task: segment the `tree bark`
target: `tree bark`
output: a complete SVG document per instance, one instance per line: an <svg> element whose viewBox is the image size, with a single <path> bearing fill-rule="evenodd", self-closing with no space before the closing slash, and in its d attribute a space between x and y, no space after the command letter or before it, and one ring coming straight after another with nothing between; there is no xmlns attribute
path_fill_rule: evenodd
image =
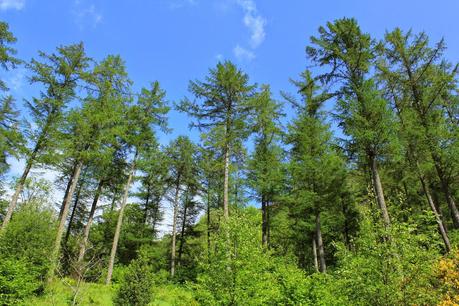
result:
<svg viewBox="0 0 459 306"><path fill-rule="evenodd" d="M267 246L267 212L266 197L264 196L262 196L262 202L261 200L262 208L261 206L262 214L262 246L265 247Z"/></svg>
<svg viewBox="0 0 459 306"><path fill-rule="evenodd" d="M229 153L230 149L229 148L229 144L227 144L225 149L224 158L224 189L223 202L223 206L224 218L227 219L229 218L229 209L228 205L229 199Z"/></svg>
<svg viewBox="0 0 459 306"><path fill-rule="evenodd" d="M314 263L314 267L316 272L319 272L319 266L317 252L317 246L316 239L315 235L313 235L312 240L312 247Z"/></svg>
<svg viewBox="0 0 459 306"><path fill-rule="evenodd" d="M326 268L325 255L321 230L320 213L321 212L319 212L316 217L316 234L318 251L320 263L320 272L325 273L326 273Z"/></svg>
<svg viewBox="0 0 459 306"><path fill-rule="evenodd" d="M427 183L424 178L420 175L420 180L425 194L430 207L435 217L438 227L439 232L443 240L445 247L446 252L450 252L451 248L451 245L444 225L434 203Z"/></svg>
<svg viewBox="0 0 459 306"><path fill-rule="evenodd" d="M136 161L138 152L136 151L134 158L132 162L130 172L124 190L124 192L120 209L114 236L110 256L108 268L106 280L106 284L109 285L111 282L112 277L115 258L116 256L117 248L121 231L121 227L122 225L124 212L127 202L127 200L132 179L134 175L136 165Z"/></svg>
<svg viewBox="0 0 459 306"><path fill-rule="evenodd" d="M391 223L385 200L384 196L383 189L379 175L379 173L375 156L371 155L370 156L369 155L371 171L372 175L373 187L375 191L377 201L382 214L383 221L386 226L390 226L390 222Z"/></svg>
<svg viewBox="0 0 459 306"><path fill-rule="evenodd" d="M73 220L75 216L76 210L78 205L83 184L80 184L78 188L78 190L76 194L74 204L72 208L72 210L67 228L66 234L64 238L64 246L67 245L67 244L70 234L72 226Z"/></svg>
<svg viewBox="0 0 459 306"><path fill-rule="evenodd" d="M77 262L77 266L80 266L84 258L86 251L91 226L93 221L99 198L103 188L103 180L99 180L98 186L96 190L95 194L91 207L88 218L88 220L85 226L83 235L82 240L80 244L80 248L78 257Z"/></svg>
<svg viewBox="0 0 459 306"><path fill-rule="evenodd" d="M182 226L181 230L180 243L178 254L178 265L182 264L181 263L181 259L183 250L184 240L185 231L186 221L187 212L188 200L188 193L185 197L184 209L183 214Z"/></svg>
<svg viewBox="0 0 459 306"><path fill-rule="evenodd" d="M72 174L70 178L70 186L68 194L64 198L62 205L62 214L60 218L55 240L54 245L52 256L52 261L53 263L51 272L50 277L54 276L55 269L56 269L58 264L62 238L66 221L68 214L70 206L70 202L72 198L77 185L83 164L81 161L76 161L74 169Z"/></svg>
<svg viewBox="0 0 459 306"><path fill-rule="evenodd" d="M176 186L176 190L174 198L173 218L172 231L171 255L171 262L170 273L171 277L174 277L175 273L175 267L176 247L176 226L178 210L179 194L180 186L179 179L178 182Z"/></svg>
<svg viewBox="0 0 459 306"><path fill-rule="evenodd" d="M267 231L267 237L266 244L267 242L267 247L270 248L271 233L270 228L271 230L270 223L270 210L271 202L269 201L267 201L266 206L266 213Z"/></svg>

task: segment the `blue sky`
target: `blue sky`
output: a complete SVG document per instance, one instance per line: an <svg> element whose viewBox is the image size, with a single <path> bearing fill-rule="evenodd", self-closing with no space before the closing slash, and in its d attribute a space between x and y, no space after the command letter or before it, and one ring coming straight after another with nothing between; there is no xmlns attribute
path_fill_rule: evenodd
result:
<svg viewBox="0 0 459 306"><path fill-rule="evenodd" d="M279 90L294 91L288 80L297 75L308 65L304 50L310 36L315 34L319 26L340 17L355 17L361 25L362 29L378 38L382 37L385 31L399 26L403 29L424 30L435 40L445 37L449 48L446 55L455 62L459 53L458 24L456 15L459 10L459 0L434 1L418 0L397 1L391 0L381 1L345 0L313 1L209 0L133 0L129 1L109 0L0 0L0 19L7 21L18 40L17 47L19 57L26 60L36 56L38 50L52 52L55 46L83 41L89 56L100 59L109 54L120 54L126 61L129 73L137 88L148 85L152 80L159 80L165 90L170 101L178 101L188 94L187 87L190 79L201 79L218 60L228 59L233 61L249 74L253 82L270 84L274 95L279 98ZM18 102L35 94L26 81L25 71L20 69L6 77ZM170 116L170 126L175 130L169 135L161 135L161 142L165 143L179 134L188 134L189 119L184 115L173 111ZM191 135L196 139L196 132Z"/></svg>

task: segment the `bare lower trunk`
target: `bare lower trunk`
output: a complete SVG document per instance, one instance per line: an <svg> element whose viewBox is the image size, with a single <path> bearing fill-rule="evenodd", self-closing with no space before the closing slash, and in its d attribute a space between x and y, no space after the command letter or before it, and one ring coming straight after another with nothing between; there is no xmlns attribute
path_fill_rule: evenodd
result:
<svg viewBox="0 0 459 306"><path fill-rule="evenodd" d="M325 255L321 230L320 213L318 213L316 217L316 234L318 251L320 263L320 272L325 273L326 273L326 268Z"/></svg>
<svg viewBox="0 0 459 306"><path fill-rule="evenodd" d="M439 158L433 154L433 157L435 166L441 185L442 190L445 196L451 216L455 228L459 228L459 211L457 207L454 199L451 193L450 187L449 184L445 178L439 162Z"/></svg>
<svg viewBox="0 0 459 306"><path fill-rule="evenodd" d="M319 266L317 252L317 245L315 235L313 235L312 240L312 247L314 263L314 267L316 272L319 272Z"/></svg>
<svg viewBox="0 0 459 306"><path fill-rule="evenodd" d="M178 254L178 265L180 265L183 251L184 239L186 223L187 209L187 205L188 197L186 196L184 208L182 224L180 239L180 244Z"/></svg>
<svg viewBox="0 0 459 306"><path fill-rule="evenodd" d="M76 194L74 204L72 208L72 210L67 228L66 234L64 238L64 243L63 241L64 246L66 246L68 242L68 238L69 239L72 226L75 215L78 205L83 184L80 184L78 188L78 190Z"/></svg>
<svg viewBox="0 0 459 306"><path fill-rule="evenodd" d="M19 196L24 187L25 182L31 169L33 161L32 160L33 157L30 157L23 172L23 173L16 186L15 192L13 195L8 207L7 212L3 221L1 230L5 229L9 222L16 207Z"/></svg>
<svg viewBox="0 0 459 306"><path fill-rule="evenodd" d="M137 155L137 152L136 152L133 160L131 166L130 172L126 183L119 213L116 227L112 245L107 273L106 282L108 286L111 282L112 277L115 258L116 256L117 248L121 231L121 227L122 225L124 212L127 202L127 200L132 179L135 171Z"/></svg>
<svg viewBox="0 0 459 306"><path fill-rule="evenodd" d="M264 248L267 244L267 209L266 200L264 196L262 196L262 209L262 245Z"/></svg>
<svg viewBox="0 0 459 306"><path fill-rule="evenodd" d="M94 216L99 198L102 191L103 186L103 182L101 179L98 184L89 214L88 220L85 226L83 235L81 243L78 257L77 266L80 266L84 258L86 251L90 230L94 217Z"/></svg>
<svg viewBox="0 0 459 306"><path fill-rule="evenodd" d="M388 226L391 224L390 219L385 200L384 196L383 189L379 175L376 159L374 156L370 156L370 161L371 171L372 175L373 187L375 191L377 201L382 214L383 220L385 225Z"/></svg>
<svg viewBox="0 0 459 306"><path fill-rule="evenodd" d="M50 277L53 277L59 258L59 253L60 251L62 238L70 206L70 203L77 185L78 181L81 171L83 165L82 162L76 162L73 172L70 178L70 186L68 194L65 197L62 204L62 214L60 218L55 240L54 245L52 256L52 260L53 264Z"/></svg>
<svg viewBox="0 0 459 306"><path fill-rule="evenodd" d="M207 252L209 262L210 260L210 254L211 240L210 225L211 221L210 212L210 208L211 202L210 198L211 196L210 191L209 189L207 195L208 196L207 203ZM210 187L208 188L210 189Z"/></svg>
<svg viewBox="0 0 459 306"><path fill-rule="evenodd" d="M228 205L229 199L229 171L229 145L227 145L225 149L224 160L224 183L223 206L224 218L228 220L229 214L229 209Z"/></svg>
<svg viewBox="0 0 459 306"><path fill-rule="evenodd" d="M177 184L176 189L174 200L173 216L172 233L171 254L171 267L170 274L172 278L175 274L175 267L176 247L176 227L178 210L179 192L179 188L180 188L179 184Z"/></svg>
<svg viewBox="0 0 459 306"><path fill-rule="evenodd" d="M269 200L266 204L266 212L267 230L267 246L269 249L270 245L270 236L271 238L270 232L271 234L270 227L270 203Z"/></svg>
<svg viewBox="0 0 459 306"><path fill-rule="evenodd" d="M435 217L438 227L439 232L444 242L446 252L450 252L451 248L451 245L444 225L434 203L428 186L425 180L422 176L420 176L420 180L425 194L430 207Z"/></svg>

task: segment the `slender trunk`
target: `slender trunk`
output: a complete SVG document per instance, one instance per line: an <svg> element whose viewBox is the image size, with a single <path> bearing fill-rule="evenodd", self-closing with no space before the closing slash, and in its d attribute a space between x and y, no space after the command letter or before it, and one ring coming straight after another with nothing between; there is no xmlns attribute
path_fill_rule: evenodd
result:
<svg viewBox="0 0 459 306"><path fill-rule="evenodd" d="M148 216L149 203L150 197L150 185L148 185L147 190L147 195L145 203L144 216L144 224L147 224Z"/></svg>
<svg viewBox="0 0 459 306"><path fill-rule="evenodd" d="M445 245L445 250L449 253L451 249L451 245L445 227L437 210L432 198L428 185L423 177L420 174L420 180L425 194L430 207L435 217L436 221L437 222L439 231Z"/></svg>
<svg viewBox="0 0 459 306"><path fill-rule="evenodd" d="M170 273L171 277L174 277L175 273L175 267L176 247L176 227L178 210L179 192L180 185L178 179L178 182L176 186L176 190L174 200L173 216L172 233L171 254L171 262Z"/></svg>
<svg viewBox="0 0 459 306"><path fill-rule="evenodd" d="M228 220L229 214L229 209L228 205L229 197L228 193L229 187L229 154L230 149L229 148L229 144L227 144L225 149L224 158L224 185L223 204L224 218Z"/></svg>
<svg viewBox="0 0 459 306"><path fill-rule="evenodd" d="M103 180L99 180L98 186L96 190L89 214L88 220L85 226L83 235L82 240L80 244L80 248L78 257L77 266L80 266L84 258L84 257L86 250L89 237L90 230L93 220L99 198L102 191L103 185Z"/></svg>
<svg viewBox="0 0 459 306"><path fill-rule="evenodd" d="M267 201L266 206L266 212L267 230L267 246L269 249L270 245L270 212L270 203L271 202Z"/></svg>
<svg viewBox="0 0 459 306"><path fill-rule="evenodd" d="M70 202L72 198L77 185L83 164L81 161L76 161L74 169L70 179L70 183L71 182L68 194L65 197L62 204L62 214L60 218L55 240L54 245L53 253L51 258L53 263L51 271L50 278L54 277L53 276L59 260L59 254L61 246L61 243L65 225L67 218L70 206Z"/></svg>
<svg viewBox="0 0 459 306"><path fill-rule="evenodd" d="M67 228L66 234L64 238L64 246L67 245L68 240L70 235L71 230L76 211L79 201L83 185L82 182L79 186L76 194L75 197L74 206L73 204L72 210Z"/></svg>
<svg viewBox="0 0 459 306"><path fill-rule="evenodd" d="M117 222L111 250L108 268L106 280L106 284L109 285L111 281L116 254L123 220L124 211L126 206L129 193L130 186L134 175L136 165L136 161L138 152L136 151L134 158L132 162L131 167L127 181L125 187Z"/></svg>
<svg viewBox="0 0 459 306"><path fill-rule="evenodd" d="M29 158L29 161L28 161L21 177L18 182L16 186L15 192L8 207L7 212L3 221L2 228L2 230L5 229L9 222L16 207L19 196L21 191L23 190L25 182L32 166L32 158Z"/></svg>
<svg viewBox="0 0 459 306"><path fill-rule="evenodd" d="M446 179L444 173L440 164L440 159L436 154L432 153L432 158L434 161L435 168L440 181L440 184L448 205L453 222L455 228L459 228L459 211L457 207L454 199L451 193L450 187L449 184Z"/></svg>
<svg viewBox="0 0 459 306"><path fill-rule="evenodd" d="M211 221L210 212L211 198L210 187L207 188L209 188L207 192L207 233L207 246L208 260L210 260L210 256L211 238L210 227Z"/></svg>
<svg viewBox="0 0 459 306"><path fill-rule="evenodd" d="M313 235L312 240L312 247L314 263L314 267L316 272L319 272L319 266L317 252L317 245L315 235Z"/></svg>
<svg viewBox="0 0 459 306"><path fill-rule="evenodd" d="M377 164L375 156L372 155L368 157L370 157L370 161L371 171L372 175L373 187L375 191L377 201L382 214L383 220L386 226L390 226L390 219L385 200L384 196L383 189L379 175Z"/></svg>
<svg viewBox="0 0 459 306"><path fill-rule="evenodd" d="M264 248L267 244L267 216L266 201L266 197L264 196L262 196L262 202L261 200L262 208L262 245Z"/></svg>
<svg viewBox="0 0 459 306"><path fill-rule="evenodd" d="M23 172L16 186L15 191L10 202L8 207L7 212L3 221L1 230L5 229L9 222L16 207L19 196L24 187L26 180L35 160L37 155L41 148L44 138L43 134L39 138L32 152L27 161ZM45 127L45 131L48 129Z"/></svg>
<svg viewBox="0 0 459 306"><path fill-rule="evenodd" d="M72 185L72 181L69 177L69 179L67 183L66 189L64 194L64 198L66 198L68 195L70 191L71 183ZM59 211L59 220L62 217L63 213L64 206L62 204ZM72 174L75 170L75 164L72 169Z"/></svg>
<svg viewBox="0 0 459 306"><path fill-rule="evenodd" d="M183 250L184 240L185 231L186 221L187 212L188 200L188 193L185 197L184 209L183 214L182 226L181 230L180 243L178 254L178 265L182 264L181 263L181 259Z"/></svg>
<svg viewBox="0 0 459 306"><path fill-rule="evenodd" d="M320 217L320 213L318 213L316 217L316 234L318 251L320 263L320 272L325 273L326 273L326 269L325 254L324 249L322 236L321 229Z"/></svg>

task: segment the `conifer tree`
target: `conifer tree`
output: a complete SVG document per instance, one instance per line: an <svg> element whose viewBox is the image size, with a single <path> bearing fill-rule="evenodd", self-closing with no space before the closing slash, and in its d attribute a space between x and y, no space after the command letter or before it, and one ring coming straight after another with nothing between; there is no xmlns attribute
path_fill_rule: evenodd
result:
<svg viewBox="0 0 459 306"><path fill-rule="evenodd" d="M279 195L283 179L282 158L282 150L279 144L281 134L280 119L283 115L281 112L281 104L272 99L269 86L263 86L261 92L257 94L254 100L254 108L253 129L255 133L255 146L254 151L248 165L249 171L248 177L250 185L255 192L257 200L261 202L262 218L262 243L265 247L269 245L269 236L270 226L269 222L270 214L270 206L275 200L277 195Z"/></svg>
<svg viewBox="0 0 459 306"><path fill-rule="evenodd" d="M373 190L382 215L383 220L387 227L390 223L390 219L380 175L378 164L382 157L391 151L394 138L394 132L395 120L386 100L382 96L375 83L374 78L371 74L375 56L375 44L369 34L363 33L354 19L343 18L331 23L327 23L327 27L319 27L319 37L311 37L312 45L307 47L306 51L313 64L330 69L317 78L329 85L336 85L337 89L333 94L338 98L338 118L345 134L351 137L350 147L359 155L368 166L371 172Z"/></svg>
<svg viewBox="0 0 459 306"><path fill-rule="evenodd" d="M9 204L7 213L3 222L2 228L5 228L9 221L16 206L19 195L31 169L37 163L51 163L55 158L55 149L60 146L61 139L58 131L62 123L64 108L76 97L76 87L80 83L82 75L87 67L89 59L85 56L83 44L65 46L57 48L57 52L49 55L42 52L39 53L41 61L33 59L27 66L32 74L30 82L42 84L44 88L39 97L27 102L27 105L31 113L32 121L30 128L26 134L31 144L30 148L24 155L26 162L24 170L16 185L15 191Z"/></svg>
<svg viewBox="0 0 459 306"><path fill-rule="evenodd" d="M119 240L123 221L123 216L127 201L132 181L134 177L137 165L137 160L144 150L152 145L156 141L154 127L157 126L164 130L167 129L167 120L166 115L169 109L166 105L165 97L165 93L160 87L159 82L152 82L150 89L142 88L135 104L131 106L127 113L127 132L124 140L129 149L133 152L133 156L129 166L128 177L124 187L123 195L121 199L121 202L109 260L106 284L110 284Z"/></svg>
<svg viewBox="0 0 459 306"><path fill-rule="evenodd" d="M250 104L250 99L256 86L249 84L248 75L239 70L233 63L227 61L223 63L218 63L216 67L209 70L209 75L205 77L204 81L190 81L189 90L197 100L186 99L179 105L179 109L187 113L196 120L191 125L201 130L207 131L216 127L221 130L221 139L219 139L219 145L223 153L224 166L223 201L224 218L228 218L229 214L229 189L230 167L233 151L238 142L247 137L246 120L249 113L253 108Z"/></svg>

